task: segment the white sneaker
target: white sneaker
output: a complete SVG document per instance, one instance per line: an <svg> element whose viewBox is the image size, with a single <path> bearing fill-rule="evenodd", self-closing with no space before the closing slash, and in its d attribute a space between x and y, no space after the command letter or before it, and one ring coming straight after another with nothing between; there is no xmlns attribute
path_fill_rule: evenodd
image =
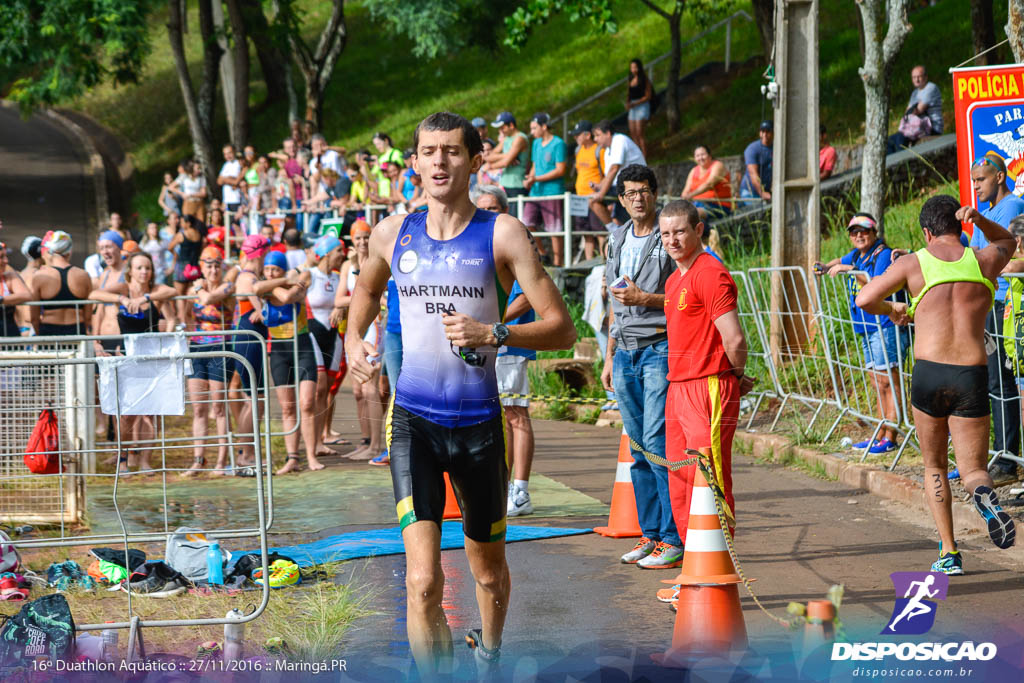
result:
<svg viewBox="0 0 1024 683"><path fill-rule="evenodd" d="M507 516L512 517L533 514L533 508L529 493L513 485L510 490L507 505Z"/></svg>

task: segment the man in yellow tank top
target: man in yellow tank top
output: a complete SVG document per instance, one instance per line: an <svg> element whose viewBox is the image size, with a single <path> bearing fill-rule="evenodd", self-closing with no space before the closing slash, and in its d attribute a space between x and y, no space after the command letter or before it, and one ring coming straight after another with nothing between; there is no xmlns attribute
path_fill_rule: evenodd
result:
<svg viewBox="0 0 1024 683"><path fill-rule="evenodd" d="M974 504L988 525L990 538L1000 549L1012 546L1016 533L1012 519L1001 509L987 468L990 414L984 325L987 314L992 305L996 279L1015 251L1015 240L1003 227L983 217L973 206L960 207L955 199L945 194L930 198L921 209L920 220L927 247L895 262L886 272L870 281L856 297L856 305L870 314L887 315L900 326L915 322L914 363L911 386L912 413L925 466L925 495L940 536L939 558L931 570L953 575L963 574L962 560L954 538L948 477L947 436L951 434L958 466L965 488L972 493ZM990 242L984 249L973 249L960 244L961 221L972 222ZM909 290L913 298L910 306L887 299L903 287Z"/></svg>

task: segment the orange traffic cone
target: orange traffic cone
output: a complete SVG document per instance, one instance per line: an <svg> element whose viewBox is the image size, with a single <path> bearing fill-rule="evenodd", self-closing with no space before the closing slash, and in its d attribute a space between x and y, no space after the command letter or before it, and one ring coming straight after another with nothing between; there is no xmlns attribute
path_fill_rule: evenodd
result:
<svg viewBox="0 0 1024 683"><path fill-rule="evenodd" d="M443 513L443 519L448 520L461 519L462 514L447 472L443 473L445 485L445 505Z"/></svg>
<svg viewBox="0 0 1024 683"><path fill-rule="evenodd" d="M835 605L829 600L815 600L808 602L806 613L807 622L805 626L802 651L805 657L811 652L826 643L834 640L834 620L836 616Z"/></svg>
<svg viewBox="0 0 1024 683"><path fill-rule="evenodd" d="M642 535L638 520L637 507L630 473L630 469L634 461L629 446L629 438L624 428L620 440L615 480L613 486L613 490L608 525L601 527L596 527L594 531L603 536L615 538L638 537Z"/></svg>
<svg viewBox="0 0 1024 683"><path fill-rule="evenodd" d="M721 653L746 648L747 636L738 593L738 584L742 582L736 571L728 552L725 538L716 513L713 494L702 472L697 468L694 480L681 574L669 583L680 584L676 605L676 614L672 644L664 654L654 655L654 659L664 666L677 667L684 666L686 658L696 654Z"/></svg>

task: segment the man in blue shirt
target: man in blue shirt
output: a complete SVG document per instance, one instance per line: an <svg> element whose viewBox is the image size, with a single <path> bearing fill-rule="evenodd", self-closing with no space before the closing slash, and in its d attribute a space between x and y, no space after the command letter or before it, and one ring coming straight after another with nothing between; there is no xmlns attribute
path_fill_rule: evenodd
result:
<svg viewBox="0 0 1024 683"><path fill-rule="evenodd" d="M530 121L530 132L534 139L531 150L531 166L524 179L524 185L529 191L530 197L559 196L555 199L527 202L523 209L523 223L532 230L536 230L542 225L545 232L563 232L563 208L564 178L567 172L567 150L565 141L549 132L549 114L536 113ZM559 236L551 238L554 265L560 268L563 264L563 238ZM543 243L537 238L537 247L544 256Z"/></svg>
<svg viewBox="0 0 1024 683"><path fill-rule="evenodd" d="M772 165L773 155L773 125L771 121L765 120L759 126L759 139L749 144L744 151L744 162L746 170L740 185L740 198L759 198L766 202L771 200ZM743 204L749 206L750 202Z"/></svg>
<svg viewBox="0 0 1024 683"><path fill-rule="evenodd" d="M519 396L500 398L508 425L507 436L508 443L507 456L511 473L507 505L507 516L519 516L532 514L533 508L528 488L535 443L529 412L529 399L524 396L530 393L527 368L529 361L537 358L534 350L504 346L499 348L495 367L500 394L514 394ZM505 324L512 325L534 322L536 317L517 280L509 293L504 318ZM501 213L508 213L509 203L503 188L496 185L478 185L471 195L477 208Z"/></svg>
<svg viewBox="0 0 1024 683"><path fill-rule="evenodd" d="M1011 370L1007 369L1001 335L1008 281L1000 276L993 306L986 320L986 330L996 340L995 349L988 357L989 391L992 401L992 410L994 439L993 448L996 452L1007 450L1015 455L1020 455L1020 418L1016 380ZM1012 193L1008 187L1005 161L997 154L991 152L973 162L971 170L973 189L983 216L1004 227L1014 218L1024 213L1024 200ZM991 473L996 487L1016 481L1016 464L1012 461L1000 459L993 464ZM975 229L969 246L981 249L989 243L980 230Z"/></svg>

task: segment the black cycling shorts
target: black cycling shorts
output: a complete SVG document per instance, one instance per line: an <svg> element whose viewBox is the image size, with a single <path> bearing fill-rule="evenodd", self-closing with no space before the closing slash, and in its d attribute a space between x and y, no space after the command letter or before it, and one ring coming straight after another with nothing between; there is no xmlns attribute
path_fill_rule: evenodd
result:
<svg viewBox="0 0 1024 683"><path fill-rule="evenodd" d="M972 366L951 365L918 359L914 364L911 387L911 405L931 417L942 418L953 416L968 418L986 417L990 414L988 390L988 369L986 365Z"/></svg>
<svg viewBox="0 0 1024 683"><path fill-rule="evenodd" d="M273 339L271 343L270 366L271 373L275 386L293 385L305 381L317 382L317 369L315 355L309 333L301 333L298 338L298 361L296 366L295 352L292 339Z"/></svg>
<svg viewBox="0 0 1024 683"><path fill-rule="evenodd" d="M477 542L494 542L504 539L506 526L508 468L506 458L505 422L503 413L480 424L454 428L442 427L391 402L386 423L386 435L398 518L402 529L415 522L430 520L441 526L445 504L445 488L443 473L448 472L462 515L465 536Z"/></svg>

